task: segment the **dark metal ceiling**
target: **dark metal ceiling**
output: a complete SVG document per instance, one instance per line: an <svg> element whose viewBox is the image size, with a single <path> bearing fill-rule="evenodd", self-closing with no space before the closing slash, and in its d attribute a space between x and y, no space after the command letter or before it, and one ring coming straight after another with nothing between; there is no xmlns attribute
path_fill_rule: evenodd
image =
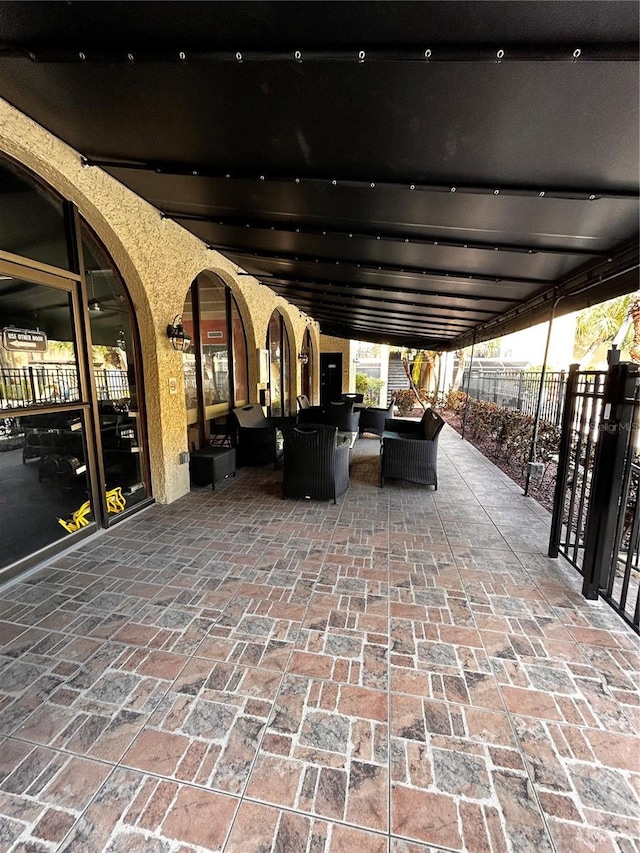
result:
<svg viewBox="0 0 640 853"><path fill-rule="evenodd" d="M347 337L433 348L455 347L544 320L557 297L560 314L638 287L638 3L607 0L536 2L452 2L414 2L0 3L0 94L162 211L315 318L325 332Z"/></svg>

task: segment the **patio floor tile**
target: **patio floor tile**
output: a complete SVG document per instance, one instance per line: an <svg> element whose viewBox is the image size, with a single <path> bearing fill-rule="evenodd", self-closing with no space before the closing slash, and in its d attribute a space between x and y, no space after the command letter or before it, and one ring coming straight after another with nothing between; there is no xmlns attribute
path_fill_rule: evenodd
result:
<svg viewBox="0 0 640 853"><path fill-rule="evenodd" d="M202 487L169 506L157 505L0 589L0 853L453 853L640 853L640 650L638 639L605 604L586 602L580 594L581 578L567 563L546 557L549 514L447 427L440 436L439 491L400 481L378 486L379 441L359 438L352 453L350 490L333 504L281 499L281 470L244 468L214 491Z"/></svg>

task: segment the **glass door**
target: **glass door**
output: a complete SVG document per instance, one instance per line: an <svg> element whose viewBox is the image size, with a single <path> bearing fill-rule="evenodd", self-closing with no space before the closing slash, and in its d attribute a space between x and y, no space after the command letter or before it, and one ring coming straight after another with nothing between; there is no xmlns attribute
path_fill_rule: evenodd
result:
<svg viewBox="0 0 640 853"><path fill-rule="evenodd" d="M97 478L90 476L95 445L91 427L88 367L82 358L75 331L81 326L78 298L79 282L5 263L0 264L0 542L0 572L8 566L93 525Z"/></svg>

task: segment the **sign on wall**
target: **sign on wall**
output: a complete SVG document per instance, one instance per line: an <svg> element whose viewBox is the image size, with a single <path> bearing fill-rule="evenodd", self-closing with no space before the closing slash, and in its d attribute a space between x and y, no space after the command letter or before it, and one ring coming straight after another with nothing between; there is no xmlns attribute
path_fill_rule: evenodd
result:
<svg viewBox="0 0 640 853"><path fill-rule="evenodd" d="M2 342L5 349L9 351L28 352L36 352L43 353L47 351L48 347L47 336L45 332L38 330L27 330L5 327L2 331Z"/></svg>

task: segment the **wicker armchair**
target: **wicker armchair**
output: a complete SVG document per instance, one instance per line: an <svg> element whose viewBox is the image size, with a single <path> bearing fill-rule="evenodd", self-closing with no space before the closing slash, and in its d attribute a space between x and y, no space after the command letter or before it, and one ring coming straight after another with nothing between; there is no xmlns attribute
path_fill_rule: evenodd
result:
<svg viewBox="0 0 640 853"><path fill-rule="evenodd" d="M292 497L297 498L327 500L332 499L335 505L337 497L349 488L349 442L347 438L338 436L336 426L306 424L283 428L284 441L283 482L283 498Z"/></svg>
<svg viewBox="0 0 640 853"><path fill-rule="evenodd" d="M358 393L349 392L341 394L341 400L347 402L351 402L355 404L362 404L364 401L364 394Z"/></svg>
<svg viewBox="0 0 640 853"><path fill-rule="evenodd" d="M339 401L341 402L328 402L324 407L324 423L330 425L337 427L338 431L342 432L357 433L359 428L360 410L354 411L354 402Z"/></svg>
<svg viewBox="0 0 640 853"><path fill-rule="evenodd" d="M320 424L324 423L325 414L325 410L323 406L310 405L305 407L299 407L297 415L297 424Z"/></svg>
<svg viewBox="0 0 640 853"><path fill-rule="evenodd" d="M246 465L257 466L273 463L276 465L279 457L277 442L276 428L280 425L265 416L260 405L252 404L231 410L236 423L235 440L238 467Z"/></svg>
<svg viewBox="0 0 640 853"><path fill-rule="evenodd" d="M419 423L398 419L387 419L381 443L381 487L386 478L400 479L421 484L433 485L437 491L437 449L439 433L444 425L444 420L431 409L427 409Z"/></svg>
<svg viewBox="0 0 640 853"><path fill-rule="evenodd" d="M381 438L384 432L386 420L392 418L394 405L392 401L387 409L371 407L362 410L360 414L359 428L359 432L361 436L366 433L376 435Z"/></svg>
<svg viewBox="0 0 640 853"><path fill-rule="evenodd" d="M307 395L297 395L296 399L298 406L298 410L308 409L311 408L311 405Z"/></svg>

